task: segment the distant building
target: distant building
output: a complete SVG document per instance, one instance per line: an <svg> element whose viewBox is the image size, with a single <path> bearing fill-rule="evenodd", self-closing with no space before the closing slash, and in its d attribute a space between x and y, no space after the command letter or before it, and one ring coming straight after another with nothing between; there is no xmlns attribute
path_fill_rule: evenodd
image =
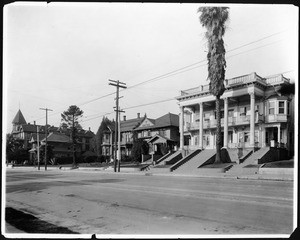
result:
<svg viewBox="0 0 300 240"><path fill-rule="evenodd" d="M123 120L120 123L121 137L120 141L121 145L121 154L124 156L129 156L131 155L131 151L133 144L133 132L136 127L142 122L145 117L141 117L139 112L138 114L137 112L137 117L132 119L126 119L126 116L123 116ZM103 131L102 148L102 155L106 156L107 157L111 157L113 156L115 133L115 122L110 122L107 126L105 130Z"/></svg>
<svg viewBox="0 0 300 240"><path fill-rule="evenodd" d="M131 156L131 152L133 145L133 139L135 133L139 139L146 141L149 145L151 152L161 154L161 152L172 150L176 150L179 143L179 116L171 113L166 114L159 118L155 119L148 118L146 114L142 118L138 112L137 118L132 119L128 119L124 116L122 121L120 123L121 133L121 137L120 141L121 145L121 152L122 156ZM103 132L102 147L102 154L107 157L113 157L114 144L115 122L111 122L106 128Z"/></svg>
<svg viewBox="0 0 300 240"><path fill-rule="evenodd" d="M134 131L138 134L138 138L146 141L149 145L149 153L152 154L162 155L166 154L169 150L177 150L179 143L179 115L168 113L156 119L145 118L140 124Z"/></svg>
<svg viewBox="0 0 300 240"><path fill-rule="evenodd" d="M102 155L106 157L107 159L112 158L113 154L114 145L113 147L114 141L114 135L115 123L113 122L108 121L106 127L103 131L101 149L102 147Z"/></svg>
<svg viewBox="0 0 300 240"><path fill-rule="evenodd" d="M251 148L276 147L288 149L291 154L294 150L294 99L290 96L282 96L277 93L278 89L284 84L290 84L290 81L282 75L264 78L254 73L225 80L225 91L221 97L222 146L225 148ZM198 87L186 90L182 90L180 96L177 97L180 107L180 149L186 150L203 149L214 149L216 146L216 126L215 97L209 91L209 85L202 85Z"/></svg>
<svg viewBox="0 0 300 240"><path fill-rule="evenodd" d="M31 155L30 158L33 158L36 153L37 137L37 131L39 131L39 141L41 145L45 140L45 125L39 125L27 123L20 109L16 115L12 122L13 127L12 134L15 139L19 139L23 140L25 150L31 147L30 151ZM55 148L53 150L56 157L65 156L72 156L72 150L70 147L71 140L70 138L71 134L71 130L67 128L59 127L52 126L48 125L48 131L47 142ZM88 130L79 129L77 133L77 142L76 151L78 156L87 151L91 150L91 140L94 136L94 133L90 129Z"/></svg>

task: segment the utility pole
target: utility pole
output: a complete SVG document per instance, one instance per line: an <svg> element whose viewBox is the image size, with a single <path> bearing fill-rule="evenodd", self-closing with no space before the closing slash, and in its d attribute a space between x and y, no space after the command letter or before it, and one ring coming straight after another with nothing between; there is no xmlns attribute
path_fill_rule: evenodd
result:
<svg viewBox="0 0 300 240"><path fill-rule="evenodd" d="M121 82L118 80L109 80L109 85L115 86L116 88L116 116L115 133L115 142L114 147L115 145L114 152L114 172L118 171L117 170L117 149L118 131L118 126L119 108L119 88L128 88L124 85L126 85L126 83Z"/></svg>
<svg viewBox="0 0 300 240"><path fill-rule="evenodd" d="M71 131L72 137L72 150L73 154L72 152L73 160L73 164L72 164L75 169L76 162L75 157L76 159L75 152L75 132L74 121L74 117L75 117L73 113L72 118L72 133Z"/></svg>
<svg viewBox="0 0 300 240"><path fill-rule="evenodd" d="M121 126L120 128L121 124L121 120L120 113L122 112L126 112L122 110L120 110L120 106L118 111L117 111L119 115L118 128L118 143L117 158L118 162L117 160L117 172L120 172L120 168L121 156Z"/></svg>
<svg viewBox="0 0 300 240"><path fill-rule="evenodd" d="M47 129L48 121L48 111L53 111L53 110L46 108L40 108L40 110L45 110L46 112L46 118L45 133L45 172L47 169L47 142L48 128Z"/></svg>
<svg viewBox="0 0 300 240"><path fill-rule="evenodd" d="M38 165L38 170L40 170L40 153L39 138L39 126L37 126L37 151Z"/></svg>

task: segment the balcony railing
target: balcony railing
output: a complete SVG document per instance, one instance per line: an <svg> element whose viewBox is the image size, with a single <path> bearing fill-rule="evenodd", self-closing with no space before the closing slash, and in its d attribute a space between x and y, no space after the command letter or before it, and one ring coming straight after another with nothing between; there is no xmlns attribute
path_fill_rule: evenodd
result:
<svg viewBox="0 0 300 240"><path fill-rule="evenodd" d="M265 117L265 121L268 122L286 122L288 118L286 114L276 114L272 115L268 115Z"/></svg>
<svg viewBox="0 0 300 240"><path fill-rule="evenodd" d="M288 83L290 82L289 79L288 79L282 76L284 75L281 74L279 75L274 76L267 78L266 79L266 83L271 85L283 83Z"/></svg>
<svg viewBox="0 0 300 240"><path fill-rule="evenodd" d="M181 96L186 95L194 94L202 92L208 92L209 90L209 86L208 84L206 85L201 85L198 87L193 88L185 90L183 90L179 93L181 93Z"/></svg>
<svg viewBox="0 0 300 240"><path fill-rule="evenodd" d="M229 79L225 79L224 83L226 87L230 87L231 86L244 84L246 83L257 82L263 85L271 85L283 83L288 83L290 82L288 78L286 78L281 74L274 76L265 78L261 77L254 72L253 73L233 78ZM201 85L201 86L185 90L180 91L180 95L182 96L186 95L195 94L203 92L208 92L209 90L209 86L208 84L206 85Z"/></svg>
<svg viewBox="0 0 300 240"><path fill-rule="evenodd" d="M250 124L250 115L244 115L246 116L232 117L228 117L228 126L233 126L237 125ZM199 122L186 122L184 126L184 130L186 131L199 130L200 124L199 126ZM216 119L204 119L203 124L203 128L206 129L210 128L214 128L217 126L217 122ZM264 116L257 114L256 113L255 119L255 123L259 123L259 121L264 121ZM221 125L223 128L224 124L224 118L221 118Z"/></svg>

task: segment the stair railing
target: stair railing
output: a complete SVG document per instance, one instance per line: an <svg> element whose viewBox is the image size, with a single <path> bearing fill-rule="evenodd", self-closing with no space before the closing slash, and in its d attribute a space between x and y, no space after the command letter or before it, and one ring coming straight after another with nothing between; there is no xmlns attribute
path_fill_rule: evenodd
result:
<svg viewBox="0 0 300 240"><path fill-rule="evenodd" d="M202 151L199 149L195 151L185 157L176 163L174 164L170 167L170 171L174 171L175 170L179 167L186 163L187 162L195 156L200 152Z"/></svg>
<svg viewBox="0 0 300 240"><path fill-rule="evenodd" d="M170 152L163 156L159 159L155 161L155 165L159 164L160 163L164 160L170 156L174 153L176 152L171 152L173 151Z"/></svg>

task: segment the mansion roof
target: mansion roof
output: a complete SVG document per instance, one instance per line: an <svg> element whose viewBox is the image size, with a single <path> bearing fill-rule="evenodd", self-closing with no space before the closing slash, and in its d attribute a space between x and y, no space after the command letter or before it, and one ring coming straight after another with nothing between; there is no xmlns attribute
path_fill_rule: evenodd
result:
<svg viewBox="0 0 300 240"><path fill-rule="evenodd" d="M282 74L273 75L268 77L264 77L264 78L254 72L252 73L224 80L225 92L230 89L240 88L240 87L249 85L250 84L254 84L262 89L266 89L270 87L275 87L284 84L289 84L290 80L282 75ZM205 85L201 85L197 87L185 90L181 90L180 92L180 96L176 97L176 99L180 101L181 100L191 97L198 96L210 95L209 84Z"/></svg>

